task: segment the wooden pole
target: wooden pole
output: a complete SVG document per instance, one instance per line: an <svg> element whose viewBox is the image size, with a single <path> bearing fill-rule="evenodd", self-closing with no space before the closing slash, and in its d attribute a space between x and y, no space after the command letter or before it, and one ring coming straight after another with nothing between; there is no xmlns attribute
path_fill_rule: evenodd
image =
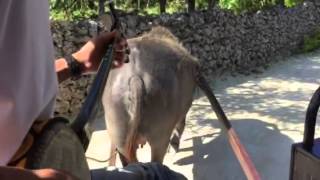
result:
<svg viewBox="0 0 320 180"><path fill-rule="evenodd" d="M261 178L245 148L241 143L239 138L235 131L232 127L230 122L226 116L219 103L205 79L201 74L198 74L196 80L197 84L200 88L205 94L209 100L212 108L215 112L217 116L219 121L223 124L223 126L227 131L228 140L232 148L232 149L236 156L248 180L260 180Z"/></svg>
<svg viewBox="0 0 320 180"><path fill-rule="evenodd" d="M240 140L237 135L234 129L232 128L230 128L227 133L229 142L243 170L248 180L259 180L261 179L250 157L246 151L244 146L241 144Z"/></svg>

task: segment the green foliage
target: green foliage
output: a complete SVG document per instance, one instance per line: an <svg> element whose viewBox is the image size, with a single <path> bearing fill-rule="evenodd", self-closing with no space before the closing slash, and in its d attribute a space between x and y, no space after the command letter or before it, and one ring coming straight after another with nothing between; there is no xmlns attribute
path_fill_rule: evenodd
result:
<svg viewBox="0 0 320 180"><path fill-rule="evenodd" d="M50 0L51 19L58 19L71 20L87 18L91 18L97 16L98 12L98 0ZM229 9L237 13L255 11L264 8L272 6L276 4L282 0L216 0L221 8L225 9ZM131 11L135 10L142 14L148 14L155 15L159 14L159 0L114 0L117 9L121 9L127 11ZM185 12L187 8L187 4L186 0L167 0L166 13ZM207 9L209 0L196 0L196 9ZM302 2L304 0L284 0L287 7L291 7L296 5Z"/></svg>
<svg viewBox="0 0 320 180"><path fill-rule="evenodd" d="M184 0L169 0L167 3L168 14L169 13L173 13L178 11L182 11L186 10L186 1Z"/></svg>
<svg viewBox="0 0 320 180"><path fill-rule="evenodd" d="M97 15L97 13L98 5L96 1L88 0L50 0L50 19L61 20L73 20L78 19L89 18Z"/></svg>
<svg viewBox="0 0 320 180"><path fill-rule="evenodd" d="M196 5L197 9L207 9L208 7L208 0L196 0Z"/></svg>
<svg viewBox="0 0 320 180"><path fill-rule="evenodd" d="M159 6L159 0L150 0L148 5L148 3L145 3L149 1L145 0L140 2L140 9L138 9L135 3L120 3L120 2L115 5L117 5L116 7L120 9L128 11L137 10L140 14L149 15L157 15L160 13ZM177 12L181 12L185 11L186 7L186 5L185 0L167 0L166 13L172 14L173 13Z"/></svg>
<svg viewBox="0 0 320 180"><path fill-rule="evenodd" d="M229 9L237 13L246 12L250 12L273 6L279 3L281 1L277 0L220 0L219 3L220 7L225 9ZM302 0L284 0L286 8L287 7L292 7L304 1Z"/></svg>
<svg viewBox="0 0 320 180"><path fill-rule="evenodd" d="M221 8L229 9L234 11L237 13L251 11L255 11L266 7L271 6L276 4L275 0L220 0L219 4Z"/></svg>
<svg viewBox="0 0 320 180"><path fill-rule="evenodd" d="M286 6L289 7L293 7L297 5L298 5L298 4L303 2L303 0L285 0Z"/></svg>
<svg viewBox="0 0 320 180"><path fill-rule="evenodd" d="M50 0L50 11L51 19L60 20L73 20L80 19L89 18L97 16L98 12L98 0ZM139 13L144 14L148 14L155 15L159 14L159 0L114 0L116 8L130 12L137 9ZM184 11L186 9L185 0L167 0L167 5L166 12L171 13ZM207 1L205 0L200 0L200 2Z"/></svg>
<svg viewBox="0 0 320 180"><path fill-rule="evenodd" d="M320 48L320 28L317 32L310 36L306 36L304 39L303 50L304 53L313 51L314 50L318 48Z"/></svg>

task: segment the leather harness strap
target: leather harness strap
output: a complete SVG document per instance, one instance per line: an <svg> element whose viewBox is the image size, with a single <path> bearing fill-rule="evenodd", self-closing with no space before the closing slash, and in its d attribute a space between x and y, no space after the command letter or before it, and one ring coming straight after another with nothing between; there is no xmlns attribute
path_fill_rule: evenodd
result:
<svg viewBox="0 0 320 180"><path fill-rule="evenodd" d="M30 129L28 133L24 139L21 145L17 151L8 164L8 166L12 166L21 168L25 168L26 164L27 158L28 153L32 147L35 141L39 135L45 128L47 124L53 120L54 119L49 119L51 120L43 121L35 121Z"/></svg>

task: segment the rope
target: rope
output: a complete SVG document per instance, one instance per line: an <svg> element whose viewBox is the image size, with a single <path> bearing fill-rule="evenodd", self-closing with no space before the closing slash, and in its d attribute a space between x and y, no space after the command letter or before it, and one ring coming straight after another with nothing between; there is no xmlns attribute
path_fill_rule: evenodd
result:
<svg viewBox="0 0 320 180"><path fill-rule="evenodd" d="M105 163L111 160L114 155L116 155L117 151L117 150L107 159L103 160L88 156L86 156L87 159L95 161L101 163Z"/></svg>

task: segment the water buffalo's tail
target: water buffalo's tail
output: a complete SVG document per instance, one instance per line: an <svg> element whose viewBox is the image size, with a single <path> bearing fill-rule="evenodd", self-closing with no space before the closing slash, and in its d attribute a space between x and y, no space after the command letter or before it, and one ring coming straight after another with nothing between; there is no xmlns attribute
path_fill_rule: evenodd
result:
<svg viewBox="0 0 320 180"><path fill-rule="evenodd" d="M127 156L129 163L133 162L137 162L136 151L136 150L138 146L139 131L139 126L141 121L143 108L143 101L145 93L145 89L143 81L140 76L134 76L130 78L129 83L129 89L130 93L129 98L130 102L128 111L129 111L130 116L131 116L129 124L129 131L127 137L127 148L126 150L128 157Z"/></svg>

